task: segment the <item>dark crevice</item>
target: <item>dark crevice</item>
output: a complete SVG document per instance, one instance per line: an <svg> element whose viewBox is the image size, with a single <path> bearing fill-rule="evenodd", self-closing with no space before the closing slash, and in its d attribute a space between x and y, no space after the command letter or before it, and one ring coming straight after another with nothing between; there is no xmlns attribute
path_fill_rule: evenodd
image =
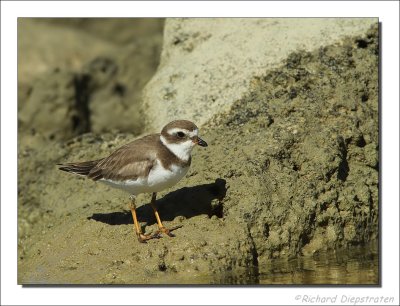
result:
<svg viewBox="0 0 400 306"><path fill-rule="evenodd" d="M90 118L89 103L90 92L89 87L90 77L86 74L79 74L74 77L75 97L75 105L77 113L76 115L72 116L72 125L75 132L76 130L80 134L88 132L91 130Z"/></svg>
<svg viewBox="0 0 400 306"><path fill-rule="evenodd" d="M309 223L308 224L305 228L306 230L302 232L299 238L300 246L302 247L308 244L311 240L311 234L315 226L316 216L316 212L314 212L309 215L308 220L306 218L305 222Z"/></svg>
<svg viewBox="0 0 400 306"><path fill-rule="evenodd" d="M167 268L164 262L163 262L159 264L158 267L159 271L162 271L163 272L167 270Z"/></svg>
<svg viewBox="0 0 400 306"><path fill-rule="evenodd" d="M259 283L259 274L260 276L259 267L259 263L258 258L259 256L256 245L252 236L251 233L250 229L248 227L248 231L251 244L252 263L252 267L253 271L252 270L253 279L254 283Z"/></svg>
<svg viewBox="0 0 400 306"><path fill-rule="evenodd" d="M356 143L355 143L357 147L363 148L364 146L365 148L366 142L363 136L361 135L358 139L357 137Z"/></svg>
<svg viewBox="0 0 400 306"><path fill-rule="evenodd" d="M347 159L343 159L340 163L339 165L338 174L338 179L344 182L345 182L349 174L349 169L350 171L349 165L347 161Z"/></svg>
<svg viewBox="0 0 400 306"><path fill-rule="evenodd" d="M266 239L269 237L270 231L270 227L268 223L265 223L264 225L263 234Z"/></svg>
<svg viewBox="0 0 400 306"><path fill-rule="evenodd" d="M338 140L339 140L339 144L340 156L341 160L339 164L337 178L342 181L346 181L347 178L349 173L349 167L347 159L347 148L345 142L341 136Z"/></svg>
<svg viewBox="0 0 400 306"><path fill-rule="evenodd" d="M359 40L356 40L357 46L359 48L363 48L361 49L367 48L367 47L369 43L365 40L361 39L357 39Z"/></svg>
<svg viewBox="0 0 400 306"><path fill-rule="evenodd" d="M307 245L310 241L310 239L307 233L303 232L300 236L301 247L302 246L303 246Z"/></svg>
<svg viewBox="0 0 400 306"><path fill-rule="evenodd" d="M329 220L327 219L324 220L319 222L318 225L321 227L325 227L329 224Z"/></svg>
<svg viewBox="0 0 400 306"><path fill-rule="evenodd" d="M292 168L294 171L300 171L301 169L301 167L299 165L295 164L294 164Z"/></svg>
<svg viewBox="0 0 400 306"><path fill-rule="evenodd" d="M122 84L119 83L115 84L113 88L113 92L117 95L122 97L124 96L126 91L126 87Z"/></svg>
<svg viewBox="0 0 400 306"><path fill-rule="evenodd" d="M346 159L345 159L340 162L338 170L338 176L337 174L338 179L344 182L347 178L348 177L349 169L348 163Z"/></svg>
<svg viewBox="0 0 400 306"><path fill-rule="evenodd" d="M368 101L369 97L367 93L363 93L365 94L362 94L361 99L362 102L364 102Z"/></svg>

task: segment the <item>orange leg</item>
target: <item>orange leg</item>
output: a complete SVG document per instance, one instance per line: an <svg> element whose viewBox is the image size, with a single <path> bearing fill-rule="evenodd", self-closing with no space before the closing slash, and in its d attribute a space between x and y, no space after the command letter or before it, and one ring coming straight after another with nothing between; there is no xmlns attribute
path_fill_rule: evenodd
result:
<svg viewBox="0 0 400 306"><path fill-rule="evenodd" d="M156 200L156 197L157 193L155 192L153 193L152 194L151 205L153 209L157 222L159 229L156 233L157 234L161 232L171 237L174 237L175 235L171 233L173 231L177 229L182 227L182 225L173 227L169 229L163 226L161 219L158 212L155 204Z"/></svg>
<svg viewBox="0 0 400 306"><path fill-rule="evenodd" d="M130 203L130 209L132 214L134 225L134 226L139 242L144 243L148 240L151 239L155 238L159 238L159 235L160 234L156 233L152 235L146 235L142 232L141 228L137 219L136 208L135 202L135 198L132 194L130 197L131 202Z"/></svg>

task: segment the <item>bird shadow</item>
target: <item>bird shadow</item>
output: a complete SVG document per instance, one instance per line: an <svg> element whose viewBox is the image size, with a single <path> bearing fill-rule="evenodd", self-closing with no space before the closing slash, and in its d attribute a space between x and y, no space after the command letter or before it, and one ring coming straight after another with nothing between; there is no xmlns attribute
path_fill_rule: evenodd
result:
<svg viewBox="0 0 400 306"><path fill-rule="evenodd" d="M226 180L218 178L212 183L183 188L172 192L157 200L156 205L162 220L168 221L172 221L178 216L182 216L188 219L198 215L206 214L210 217L214 215L219 218L223 218L223 206L222 201L227 193ZM102 222L111 225L133 224L132 215L130 211L123 212L101 213L95 213L86 219ZM149 226L157 222L156 221L153 210L149 203L136 208L138 222L146 222Z"/></svg>

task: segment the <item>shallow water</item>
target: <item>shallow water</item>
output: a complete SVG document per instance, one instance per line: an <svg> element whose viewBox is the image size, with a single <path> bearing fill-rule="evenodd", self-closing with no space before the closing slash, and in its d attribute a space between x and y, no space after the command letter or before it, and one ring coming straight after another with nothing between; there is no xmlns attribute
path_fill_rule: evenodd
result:
<svg viewBox="0 0 400 306"><path fill-rule="evenodd" d="M231 274L227 274L217 283L221 284L262 285L379 285L379 261L378 242L364 246L350 247L346 249L335 250L320 252L312 256L302 257L290 260L280 259L271 260L268 267L258 267L264 272L259 274L258 277L251 277L244 279Z"/></svg>
<svg viewBox="0 0 400 306"><path fill-rule="evenodd" d="M274 260L268 268L266 273L259 275L259 284L297 284L301 285L308 284L341 284L346 285L351 284L355 285L372 284L379 285L379 256L377 242L373 245L358 247L352 247L342 250L322 252L311 257L301 257L290 261L278 260Z"/></svg>

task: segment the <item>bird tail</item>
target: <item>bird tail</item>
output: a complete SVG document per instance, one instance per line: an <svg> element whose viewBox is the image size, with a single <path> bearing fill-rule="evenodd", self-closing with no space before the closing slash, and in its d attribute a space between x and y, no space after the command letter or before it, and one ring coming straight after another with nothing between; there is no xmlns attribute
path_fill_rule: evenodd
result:
<svg viewBox="0 0 400 306"><path fill-rule="evenodd" d="M59 165L59 170L76 174L86 176L90 173L91 169L97 165L102 159L98 160L72 163L61 164L57 164L58 167Z"/></svg>

